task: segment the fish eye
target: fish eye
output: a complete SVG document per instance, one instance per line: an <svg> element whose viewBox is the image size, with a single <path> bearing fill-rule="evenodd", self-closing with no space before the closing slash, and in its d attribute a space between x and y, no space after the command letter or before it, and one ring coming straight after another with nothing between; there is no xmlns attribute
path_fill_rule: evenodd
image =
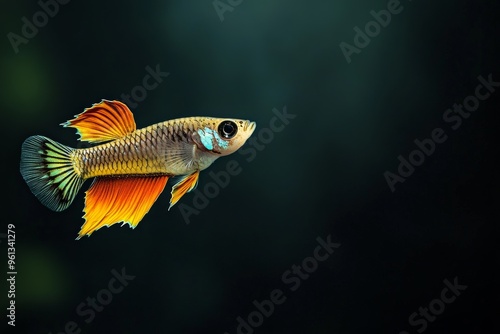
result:
<svg viewBox="0 0 500 334"><path fill-rule="evenodd" d="M234 122L227 120L221 123L218 127L218 131L221 137L225 139L229 139L233 137L234 137L237 132L237 126Z"/></svg>

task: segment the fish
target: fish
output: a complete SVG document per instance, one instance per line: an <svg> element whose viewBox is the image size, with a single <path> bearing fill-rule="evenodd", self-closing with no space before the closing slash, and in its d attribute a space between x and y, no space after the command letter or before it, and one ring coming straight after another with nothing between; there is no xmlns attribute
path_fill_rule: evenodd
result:
<svg viewBox="0 0 500 334"><path fill-rule="evenodd" d="M166 186L169 179L178 181L172 186L169 210L186 194L197 187L200 172L208 167L219 158L236 152L254 132L257 123L248 120L197 116L173 119L137 129L133 114L126 104L116 100L103 99L61 125L70 128L75 128L80 140L90 143L90 147L73 148L41 135L29 136L21 146L20 172L31 191L41 203L50 209L57 212L67 209L73 201L87 179L94 179L85 194L84 221L76 239L86 236L105 226L109 227L118 223L135 228L148 212Z"/></svg>

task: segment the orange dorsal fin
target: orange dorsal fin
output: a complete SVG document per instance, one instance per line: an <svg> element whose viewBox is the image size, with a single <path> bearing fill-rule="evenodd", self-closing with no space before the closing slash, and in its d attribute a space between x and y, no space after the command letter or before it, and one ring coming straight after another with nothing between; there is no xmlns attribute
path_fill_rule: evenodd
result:
<svg viewBox="0 0 500 334"><path fill-rule="evenodd" d="M100 103L95 104L91 107L87 108L73 119L61 124L65 127L71 127L76 128L81 140L95 143L113 140L126 136L136 130L136 126L132 112L124 103L117 101L102 100Z"/></svg>
<svg viewBox="0 0 500 334"><path fill-rule="evenodd" d="M169 209L178 202L181 197L186 193L192 191L196 186L198 181L199 175L199 170L193 173L185 176L178 182L172 187L170 204Z"/></svg>
<svg viewBox="0 0 500 334"><path fill-rule="evenodd" d="M118 178L106 177L98 177L86 193L84 215L85 222L82 227L77 238L78 239L85 235L89 236L95 231L104 226L110 226L116 223L128 223L131 228L135 228L149 210L163 190L168 180L168 176L141 177L135 176L133 177L122 177Z"/></svg>

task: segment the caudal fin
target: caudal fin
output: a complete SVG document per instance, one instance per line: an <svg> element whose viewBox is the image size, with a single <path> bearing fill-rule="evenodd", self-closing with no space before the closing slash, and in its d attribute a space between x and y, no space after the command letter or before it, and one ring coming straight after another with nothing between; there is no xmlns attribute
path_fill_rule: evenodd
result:
<svg viewBox="0 0 500 334"><path fill-rule="evenodd" d="M21 160L20 165L20 171L23 177L33 194L39 199L42 204L55 211L61 211L67 208L71 204L82 185L84 181L75 171L71 158L71 152L75 150L43 136L32 136L25 140L22 146Z"/></svg>

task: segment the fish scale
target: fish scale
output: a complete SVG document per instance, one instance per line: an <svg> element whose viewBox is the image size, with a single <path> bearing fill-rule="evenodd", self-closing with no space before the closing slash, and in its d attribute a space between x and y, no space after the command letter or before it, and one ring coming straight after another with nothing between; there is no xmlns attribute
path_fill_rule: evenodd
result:
<svg viewBox="0 0 500 334"><path fill-rule="evenodd" d="M168 165L168 148L173 149L176 145L182 148L182 144L195 145L190 135L198 125L207 123L207 119L196 117L191 117L159 123L137 130L123 138L93 147L74 150L72 154L76 169L80 171L80 176L86 179L101 176L120 177L126 175L167 175L189 173L191 169L173 171Z"/></svg>
<svg viewBox="0 0 500 334"><path fill-rule="evenodd" d="M81 177L86 178L90 178L98 176L114 176L133 175L156 174L167 174L165 157L162 151L165 146L161 144L161 133L156 125L147 128L139 130L127 136L127 137L93 147L75 150L73 153L77 169L81 171Z"/></svg>

